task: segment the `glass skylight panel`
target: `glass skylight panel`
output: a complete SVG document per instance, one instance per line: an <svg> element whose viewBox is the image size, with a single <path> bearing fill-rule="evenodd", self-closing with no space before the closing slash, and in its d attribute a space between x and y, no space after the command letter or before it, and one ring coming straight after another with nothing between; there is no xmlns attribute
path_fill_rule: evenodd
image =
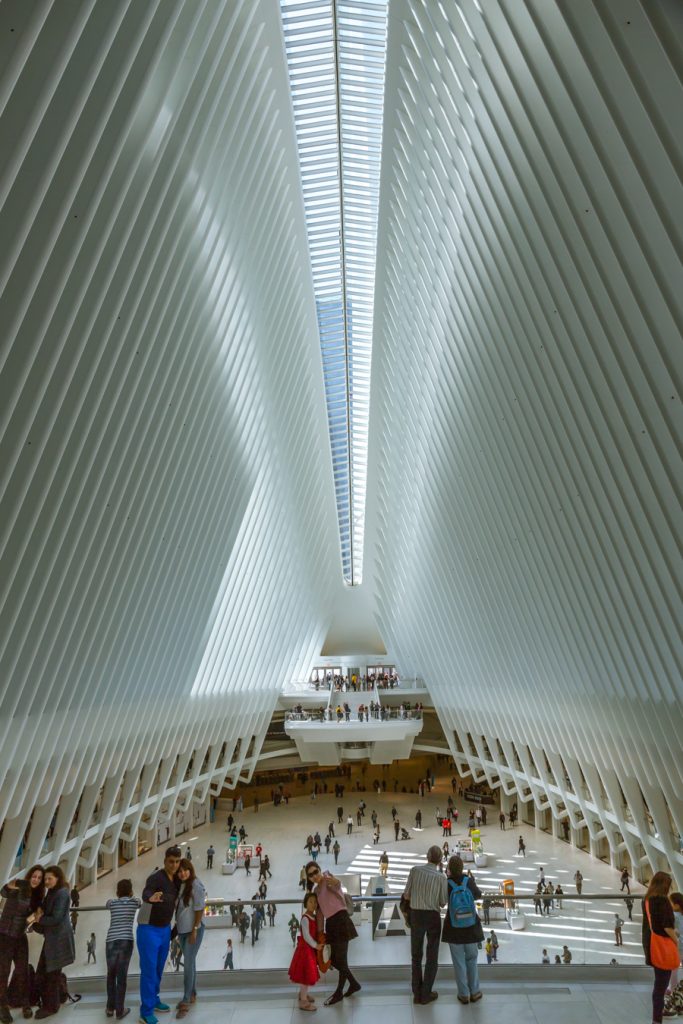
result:
<svg viewBox="0 0 683 1024"><path fill-rule="evenodd" d="M351 585L361 583L365 513L371 355L388 0L280 0L292 96L323 367L344 579Z"/></svg>

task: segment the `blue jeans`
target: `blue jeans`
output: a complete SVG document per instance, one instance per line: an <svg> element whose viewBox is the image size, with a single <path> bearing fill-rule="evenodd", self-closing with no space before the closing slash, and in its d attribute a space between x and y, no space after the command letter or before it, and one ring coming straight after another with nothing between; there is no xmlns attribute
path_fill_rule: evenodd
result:
<svg viewBox="0 0 683 1024"><path fill-rule="evenodd" d="M170 926L160 927L148 924L139 924L137 928L137 941L140 965L140 990L141 1002L140 1017L147 1017L154 1014L154 1010L159 1002L159 994L161 981L165 964L169 951L171 930Z"/></svg>
<svg viewBox="0 0 683 1024"><path fill-rule="evenodd" d="M203 939L205 928L203 922L198 929L195 942L191 943L189 940L191 933L179 933L178 938L183 952L184 966L184 988L182 1002L189 1004L192 996L196 994L196 958Z"/></svg>
<svg viewBox="0 0 683 1024"><path fill-rule="evenodd" d="M459 996L466 997L476 995L480 989L478 970L478 945L474 943L460 944L448 943L454 967L456 983Z"/></svg>
<svg viewBox="0 0 683 1024"><path fill-rule="evenodd" d="M132 955L134 944L132 940L121 939L106 942L105 949L107 968L107 1009L116 1012L120 1017L123 1013L127 983L128 966Z"/></svg>

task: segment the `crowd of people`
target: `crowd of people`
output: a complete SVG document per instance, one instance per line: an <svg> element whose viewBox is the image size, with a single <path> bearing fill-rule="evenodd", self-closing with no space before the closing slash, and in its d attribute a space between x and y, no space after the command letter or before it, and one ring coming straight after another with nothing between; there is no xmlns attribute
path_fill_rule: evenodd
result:
<svg viewBox="0 0 683 1024"><path fill-rule="evenodd" d="M399 675L394 671L372 671L360 674L354 673L342 675L331 670L324 672L317 670L311 680L311 684L316 690L325 689L337 692L365 692L375 689L393 689L400 686Z"/></svg>
<svg viewBox="0 0 683 1024"><path fill-rule="evenodd" d="M138 898L129 879L118 880L115 897L106 902L111 917L104 948L107 968L106 1016L122 1019L131 1012L125 1004L129 964L136 944L140 963L140 1022L157 1024L157 1014L171 1011L159 994L167 959L183 976L183 993L175 1008L177 1019L188 1015L197 997L197 959L204 939L206 890L195 869L189 843L184 854L176 845L166 850L163 867L149 876ZM412 989L414 1002L427 1005L439 997L435 990L439 945L445 943L450 950L459 1003L476 1003L483 997L479 977L479 954L482 949L489 965L499 961L499 939L490 925L491 895L483 896L471 871L466 871L461 857L449 848L451 822L458 822L458 811L450 794L443 814L438 807L434 815L445 842L428 848L425 863L411 868L400 905L410 927ZM68 993L63 969L75 961L74 925L78 919L79 891L70 889L61 868L35 866L21 878L2 887L3 906L0 918L0 1024L12 1024L11 1007L21 1008L23 1018L44 1018L57 1013ZM347 835L370 819L375 845L380 845L380 821L361 796L354 814L340 803L326 829L309 832L303 845L308 857L298 876L303 895L301 914L291 914L286 924L294 949L289 975L298 988L298 1008L310 1013L317 1008L311 990L329 966L337 971L337 986L324 1004L329 1006L359 991L361 986L348 963L349 945L358 935L352 918L353 904L334 875L318 863L323 850L338 863L341 847L334 828L346 825ZM642 939L645 958L654 971L653 1023L683 1014L683 982L679 982L678 968L683 950L683 895L671 891L672 877L659 871L651 880L643 901ZM270 860L260 843L242 856L246 878L258 864L258 885L248 902L238 899L229 904L230 924L237 929L241 943L257 944L262 929L276 926L278 903L268 899L268 882L272 875ZM562 908L563 888L548 878L541 866L533 900L537 914L546 916ZM27 933L30 929L45 937L35 973L29 965ZM571 965L573 956L568 944L555 954L542 949L541 964ZM486 824L486 807L482 804L468 814L468 831ZM633 921L629 874L625 869L620 877L628 919ZM234 970L233 939L228 937L222 958L224 970ZM377 860L378 874L388 878L391 855L383 849ZM614 947L622 947L624 919L614 913ZM394 804L391 810L394 839L407 835ZM91 931L85 945L88 962L97 962L96 935ZM245 840L247 833L229 814L228 832ZM434 776L418 779L417 792L432 791ZM206 851L206 869L212 870L216 850L211 844ZM579 869L573 877L578 896L582 893L583 877ZM422 809L415 812L415 829L422 829ZM345 785L338 783L334 791L341 801ZM233 806L237 812L244 806L240 798Z"/></svg>
<svg viewBox="0 0 683 1024"><path fill-rule="evenodd" d="M339 723L355 721L362 722L379 721L383 722L392 720L421 719L423 711L423 703L417 702L413 705L409 702L402 702L398 708L391 708L378 702L371 700L368 704L360 703L355 712L347 701L340 702L335 705L328 705L317 708L304 709L303 704L297 704L286 716L288 721L298 721L335 722Z"/></svg>

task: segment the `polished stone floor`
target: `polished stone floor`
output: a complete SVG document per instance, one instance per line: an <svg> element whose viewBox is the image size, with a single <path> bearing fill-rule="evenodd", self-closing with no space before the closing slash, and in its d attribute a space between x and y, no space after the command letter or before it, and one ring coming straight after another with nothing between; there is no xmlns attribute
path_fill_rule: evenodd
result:
<svg viewBox="0 0 683 1024"><path fill-rule="evenodd" d="M624 983L617 986L578 984L529 985L493 984L484 989L484 997L477 1005L463 1006L456 1001L454 991L442 989L439 1000L429 1006L414 1006L408 993L393 986L378 984L331 1008L321 1007L316 1016L329 1022L339 1021L345 1024L373 1024L390 1018L392 1024L551 1024L634 1024L651 1021L649 990L644 985ZM297 1009L293 996L285 991L277 991L266 997L258 991L224 992L218 991L202 994L186 1019L188 1024L298 1024L312 1016ZM92 996L60 1012L59 1019L68 1017L79 1024L100 1024L104 1019L102 1000ZM137 1004L131 999L130 1021L137 1020ZM324 995L322 987L317 997L320 1004Z"/></svg>
<svg viewBox="0 0 683 1024"><path fill-rule="evenodd" d="M626 918L623 902L616 899L598 903L587 898L591 894L615 892L619 890L619 872L581 851L528 826L517 826L514 831L500 831L494 810L494 823L483 829L485 847L490 856L488 868L476 870L477 881L484 887L496 889L503 878L513 879L518 891L532 891L542 864L547 878L561 882L566 892L574 892L573 876L578 866L584 875L584 899L565 904L563 910L548 917L537 917L530 906L526 930L511 933L504 920L491 922L500 939L499 962L540 964L543 947L554 957L566 943L573 952L574 963L608 963L614 957L623 965L641 965L639 904L634 912L634 922L624 925L624 946L615 950L612 923L617 910ZM431 794L422 799L413 794L362 794L368 806L363 825L346 836L346 825L336 827L342 850L337 869L331 855L321 854L322 867L362 874L363 885L376 870L378 855L385 848L390 857L389 882L391 891L400 892L411 864L421 861L428 846L443 839L436 823L436 807L445 808L450 780L442 779ZM262 805L257 814L250 809L238 817L249 833L249 841L260 841L270 856L273 873L268 896L300 900L299 871L307 856L304 845L307 834L319 829L323 837L339 801L328 794L312 802L307 796L294 799L286 806ZM280 907L275 928L264 928L256 945L240 945L237 931L221 928L207 929L199 959L199 969L219 969L228 935L234 940L236 968L287 967L292 948L286 922L294 907ZM227 837L224 811L215 821L179 838L183 848L189 842L198 871L212 897L249 899L257 889L257 871L247 878L242 868L233 876L221 875L220 865ZM108 916L107 912L80 913L77 932L77 961L69 971L72 975L101 975ZM409 938L381 934L373 941L367 922L359 926L360 937L351 945L351 960L366 964L409 964ZM82 891L80 906L101 905L114 893L117 877L131 877L138 895L146 876L162 863L163 846L109 874ZM402 822L412 826L418 805L422 809L424 829L419 832L411 828L411 840L394 842L390 811L394 802ZM97 935L98 963L86 965L85 943L91 930ZM370 814L376 808L385 841L374 847ZM460 824L450 842L466 835L466 804L459 798ZM217 850L213 871L205 870L205 852L211 842ZM345 811L355 812L360 795L347 793L343 801ZM527 848L527 858L517 856L517 836L523 833ZM441 963L451 965L447 948L441 950ZM132 957L131 972L137 972L137 956ZM507 996L499 996L500 1007L506 1005Z"/></svg>

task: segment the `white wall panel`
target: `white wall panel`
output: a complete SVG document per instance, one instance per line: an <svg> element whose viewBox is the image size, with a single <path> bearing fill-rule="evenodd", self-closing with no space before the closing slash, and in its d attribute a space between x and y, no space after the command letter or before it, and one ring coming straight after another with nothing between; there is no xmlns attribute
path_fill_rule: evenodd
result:
<svg viewBox="0 0 683 1024"><path fill-rule="evenodd" d="M373 374L369 511L376 579L395 581L380 597L379 626L405 674L425 677L458 760L543 804L560 795L554 775L543 779L526 757L526 746L583 766L585 778L563 800L578 822L578 786L592 836L611 822L636 836L646 818L639 782L651 816L639 852L656 867L663 851L683 879L678 837L683 829L678 793L683 781L681 652L681 394L683 285L680 211L683 204L680 122L683 25L680 5L668 2L538 2L394 0L390 10ZM630 796L607 812L602 786L608 779L633 782ZM513 744L523 762L518 770L497 755L496 739ZM655 820L654 793L645 794L644 779L663 800ZM484 736L493 756L481 756Z"/></svg>
<svg viewBox="0 0 683 1024"><path fill-rule="evenodd" d="M70 866L93 863L100 842L114 846L120 830L173 815L175 804L237 779L253 735L257 753L283 682L304 672L329 627L331 595L340 571L317 330L278 5L265 1L236 3L72 0L66 3L3 3L0 9L0 317L0 417L0 740L2 755L0 874L6 874L32 817L24 861L61 851ZM44 847L45 832L57 807L69 810L52 840ZM70 821L86 786L75 829ZM143 777L139 792L124 781Z"/></svg>

